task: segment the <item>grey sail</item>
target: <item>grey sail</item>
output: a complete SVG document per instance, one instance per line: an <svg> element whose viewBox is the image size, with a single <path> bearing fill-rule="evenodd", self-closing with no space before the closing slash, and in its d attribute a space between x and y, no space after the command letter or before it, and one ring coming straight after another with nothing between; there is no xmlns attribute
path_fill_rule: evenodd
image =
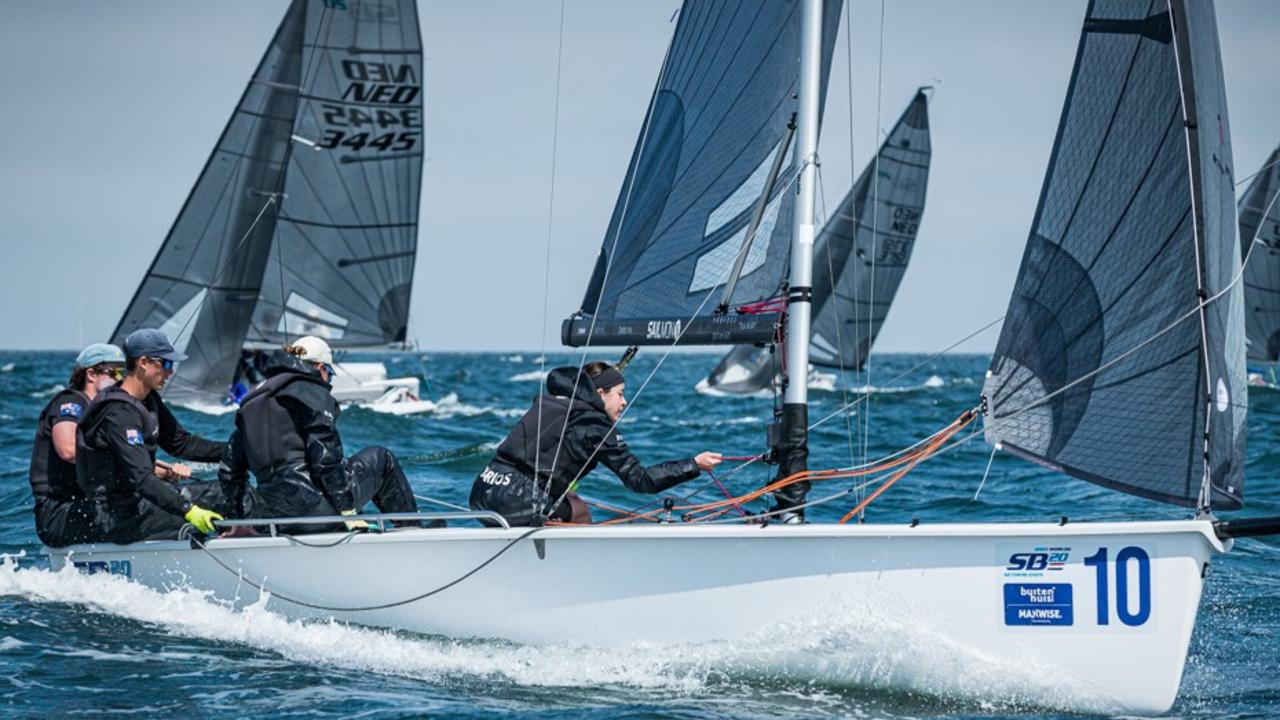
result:
<svg viewBox="0 0 1280 720"><path fill-rule="evenodd" d="M1075 65L1037 211L985 386L987 440L1004 450L1059 471L1138 496L1181 505L1232 509L1242 505L1246 406L1243 289L1237 281L1241 258L1235 215L1230 135L1214 13L1211 3L1179 1L1093 1L1088 8Z"/></svg>
<svg viewBox="0 0 1280 720"><path fill-rule="evenodd" d="M423 155L423 99L422 46L415 0L356 2L321 12L320 1L309 6L302 54L305 71L293 129L296 141L289 156L274 243L264 274L260 296L247 338L250 343L276 345L302 335L318 335L335 347L366 347L402 343L406 340L410 294L415 263Z"/></svg>
<svg viewBox="0 0 1280 720"><path fill-rule="evenodd" d="M570 345L670 344L680 337L685 344L726 344L770 339L774 332L777 314L715 313L719 298L744 247L755 208L768 187L775 157L786 159L768 198L759 228L745 250L732 299L734 310L778 295L785 276L797 164L785 153L798 83L802 3L737 0L688 0L683 7L581 309L563 325L562 339ZM842 3L824 3L822 87L824 91Z"/></svg>
<svg viewBox="0 0 1280 720"><path fill-rule="evenodd" d="M307 8L304 2L292 3L180 212L112 336L112 342L119 344L130 332L143 327L160 327L188 355L166 392L166 396L222 396L239 360L241 347L257 303L264 270L275 233L275 207L272 201L281 188L302 71L302 47Z"/></svg>
<svg viewBox="0 0 1280 720"><path fill-rule="evenodd" d="M138 327L161 327L191 358L181 365L166 394L171 397L223 398L247 342L277 344L304 334L321 335L336 347L377 345L404 341L414 257L422 160L421 45L414 1L393 2L294 0L185 204L112 338L117 342Z"/></svg>
<svg viewBox="0 0 1280 720"><path fill-rule="evenodd" d="M878 150L878 157L868 164L815 240L810 356L812 364L847 369L861 369L879 332L907 268L924 208L931 155L927 94L923 88L917 92ZM772 347L739 346L728 353L707 378L707 385L721 391L738 394L752 394L770 386L778 372Z"/></svg>
<svg viewBox="0 0 1280 720"><path fill-rule="evenodd" d="M1249 362L1280 363L1280 203L1276 199L1280 191L1280 147L1269 156L1262 171L1256 176L1239 202L1239 224L1243 255L1250 256L1243 275L1246 314L1246 332Z"/></svg>

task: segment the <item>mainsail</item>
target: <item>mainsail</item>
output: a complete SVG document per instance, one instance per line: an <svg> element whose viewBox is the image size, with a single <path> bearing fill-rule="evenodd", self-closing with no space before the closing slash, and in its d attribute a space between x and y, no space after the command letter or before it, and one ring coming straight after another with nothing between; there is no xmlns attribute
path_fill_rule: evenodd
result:
<svg viewBox="0 0 1280 720"><path fill-rule="evenodd" d="M1062 472L1135 495L1181 505L1230 509L1242 504L1246 403L1243 312L1229 129L1214 11L1208 2L1094 0L1088 8L1073 73L1035 219L984 390L989 410L985 437L997 447Z"/></svg>
<svg viewBox="0 0 1280 720"><path fill-rule="evenodd" d="M776 314L715 313L719 292L729 280L740 252L746 249L732 300L735 307L773 298L781 292L787 262L797 164L791 157L779 173L756 233L747 238L753 212L770 182L774 159L785 152L799 74L801 3L736 0L688 0L684 5L593 274L579 312L564 323L562 338L567 345L669 344L681 337L686 344L718 344L769 340L775 332ZM842 3L825 2L822 44L823 93Z"/></svg>
<svg viewBox="0 0 1280 720"><path fill-rule="evenodd" d="M404 340L414 255L421 168L421 47L415 2L294 0L170 231L112 337L117 342L139 327L161 327L190 357L179 369L166 395L223 397L247 341L278 343L305 333L326 336L334 346L371 345Z"/></svg>
<svg viewBox="0 0 1280 720"><path fill-rule="evenodd" d="M1280 203L1276 200L1280 191L1280 148L1276 148L1239 202L1239 224L1243 256L1248 258L1243 275L1248 360L1267 363L1280 362Z"/></svg>
<svg viewBox="0 0 1280 720"><path fill-rule="evenodd" d="M931 151L926 88L918 91L858 179L818 236L814 250L812 323L810 353L812 364L847 369L861 369L883 323L909 262L925 202ZM729 352L707 378L707 386L729 393L753 393L770 386L778 372L775 352L769 347L738 346Z"/></svg>

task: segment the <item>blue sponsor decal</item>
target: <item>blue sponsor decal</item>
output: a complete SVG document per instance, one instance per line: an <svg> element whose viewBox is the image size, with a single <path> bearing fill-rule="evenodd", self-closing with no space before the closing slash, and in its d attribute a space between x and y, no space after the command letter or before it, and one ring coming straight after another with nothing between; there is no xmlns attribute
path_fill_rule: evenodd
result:
<svg viewBox="0 0 1280 720"><path fill-rule="evenodd" d="M74 567L82 573L90 575L99 573L103 573L119 575L126 577L131 577L131 561L127 560L119 560L117 561L93 561L73 562Z"/></svg>
<svg viewBox="0 0 1280 720"><path fill-rule="evenodd" d="M130 428L126 430L126 442L130 445L143 445L144 443L141 431L137 429Z"/></svg>
<svg viewBox="0 0 1280 720"><path fill-rule="evenodd" d="M72 417L80 417L83 407L78 403L68 402L60 405L59 408L59 416Z"/></svg>
<svg viewBox="0 0 1280 720"><path fill-rule="evenodd" d="M1044 625L1064 625L1069 626L1073 624L1072 586L1068 584L1030 583L1005 583L1004 591L1005 624L1011 626Z"/></svg>

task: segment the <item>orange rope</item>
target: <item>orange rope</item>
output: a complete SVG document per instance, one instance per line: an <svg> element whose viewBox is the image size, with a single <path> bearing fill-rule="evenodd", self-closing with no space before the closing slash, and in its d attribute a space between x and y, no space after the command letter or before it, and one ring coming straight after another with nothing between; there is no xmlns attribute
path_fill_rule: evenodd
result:
<svg viewBox="0 0 1280 720"><path fill-rule="evenodd" d="M800 471L745 494L721 500L697 504L673 506L672 512L681 511L681 515L704 513L694 521L711 520L722 516L734 508L801 481L818 481L875 475L897 468L879 487L842 518L838 523L843 524L861 511L919 464L942 448L947 442L977 417L975 410L968 410L954 421L928 438L921 446L894 458L861 468ZM668 511L664 507L641 513L634 513L597 503L593 503L618 516L593 524L602 526L644 520L658 522L658 516ZM549 521L549 524L572 525L580 523Z"/></svg>

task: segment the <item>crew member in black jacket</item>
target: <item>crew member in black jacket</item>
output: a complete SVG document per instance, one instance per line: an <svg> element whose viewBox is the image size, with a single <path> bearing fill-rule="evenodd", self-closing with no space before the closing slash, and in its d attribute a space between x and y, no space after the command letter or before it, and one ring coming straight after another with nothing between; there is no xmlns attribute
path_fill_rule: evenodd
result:
<svg viewBox="0 0 1280 720"><path fill-rule="evenodd" d="M85 542L90 535L93 515L92 505L81 490L76 478L76 427L85 410L96 396L122 379L125 357L121 349L115 345L97 343L84 348L78 355L66 389L55 394L42 411L38 423L30 466L29 478L35 502L35 521L37 537L48 547L60 547Z"/></svg>
<svg viewBox="0 0 1280 720"><path fill-rule="evenodd" d="M203 498L221 496L216 483L193 483L183 486L171 482L191 475L186 466L174 465L176 477L166 480L157 476L155 459L158 446L173 456L198 461L216 461L227 445L188 433L166 406L158 394L173 374L175 364L187 357L176 351L162 331L142 328L128 336L124 343L127 375L121 383L100 393L84 412L77 429L76 468L78 483L93 506L94 514L89 542L129 543L145 539L175 538L182 525L188 522L204 533L213 532L213 521L222 519L222 515L207 506L219 504Z"/></svg>
<svg viewBox="0 0 1280 720"><path fill-rule="evenodd" d="M580 371L571 367L557 368L548 374L546 389L498 448L495 456L474 481L470 496L471 509L494 511L504 516L511 525L530 525L547 517L564 522L591 523L589 508L574 492L578 482L601 462L616 474L627 488L638 493L655 494L697 477L701 472L713 469L721 460L720 453L704 452L695 457L644 467L630 450L615 427L627 405L623 374L615 367L603 362L590 362Z"/></svg>
<svg viewBox="0 0 1280 720"><path fill-rule="evenodd" d="M245 484L250 469L257 480L258 516L295 516L353 515L371 501L382 513L418 512L410 484L395 457L386 448L373 446L346 458L336 424L341 409L329 390L333 374L332 351L323 340L309 335L272 354L267 362L265 381L243 398L219 477L224 482ZM289 527L290 532L318 532L330 529L323 525ZM362 521L347 521L347 528L363 527Z"/></svg>

